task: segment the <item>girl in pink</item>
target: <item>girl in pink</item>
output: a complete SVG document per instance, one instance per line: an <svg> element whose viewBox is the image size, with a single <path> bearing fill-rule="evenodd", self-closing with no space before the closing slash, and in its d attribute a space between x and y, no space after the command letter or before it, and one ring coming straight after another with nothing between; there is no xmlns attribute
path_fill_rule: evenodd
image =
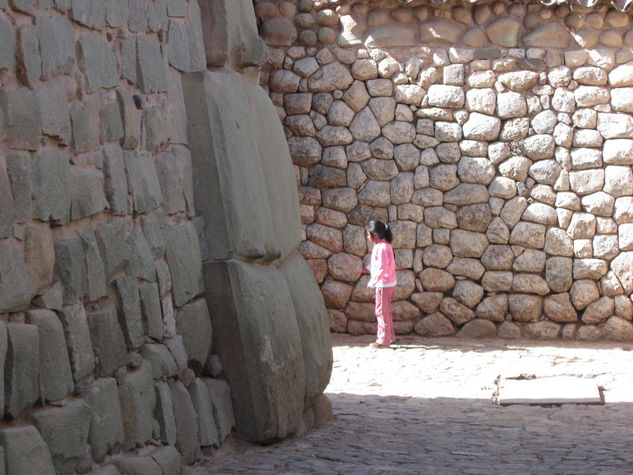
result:
<svg viewBox="0 0 633 475"><path fill-rule="evenodd" d="M396 340L391 309L391 303L395 290L396 282L396 273L394 253L391 245L392 237L391 229L381 221L375 220L370 222L367 228L367 234L369 239L374 245L371 256L370 264L368 268L371 276L368 286L376 289L375 306L375 312L377 320L377 337L375 342L370 345L376 347L388 347Z"/></svg>

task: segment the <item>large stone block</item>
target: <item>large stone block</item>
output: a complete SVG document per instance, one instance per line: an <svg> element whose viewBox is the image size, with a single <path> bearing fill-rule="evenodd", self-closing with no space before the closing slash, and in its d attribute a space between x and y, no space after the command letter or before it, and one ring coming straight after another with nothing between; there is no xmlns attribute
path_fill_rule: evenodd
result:
<svg viewBox="0 0 633 475"><path fill-rule="evenodd" d="M259 37L253 5L249 0L221 0L213 2L204 1L200 3L200 7L203 29L204 46L206 51L206 61L209 66L221 66L227 64L238 70L248 67L259 67L267 60L268 49L263 40Z"/></svg>
<svg viewBox="0 0 633 475"><path fill-rule="evenodd" d="M119 277L115 282L119 300L119 305L118 309L119 321L121 325L128 349L132 350L141 347L144 341L144 334L142 322L139 292L137 278L133 276Z"/></svg>
<svg viewBox="0 0 633 475"><path fill-rule="evenodd" d="M73 239L60 239L55 242L56 266L59 275L64 288L63 299L65 304L71 304L82 298L85 292L86 273L85 258L83 245L80 239L71 238Z"/></svg>
<svg viewBox="0 0 633 475"><path fill-rule="evenodd" d="M297 251L285 263L280 269L283 274L291 294L302 344L305 369L305 408L309 407L324 390L329 381L332 369L333 359L329 327L329 318L322 295L311 270L301 255Z"/></svg>
<svg viewBox="0 0 633 475"><path fill-rule="evenodd" d="M115 57L110 46L99 35L87 35L80 38L78 42L78 59L79 65L86 78L87 86L87 91L91 93L103 88L112 88L118 86L119 82L118 65ZM99 3L105 10L105 3L101 0L89 0L95 3Z"/></svg>
<svg viewBox="0 0 633 475"><path fill-rule="evenodd" d="M136 108L133 98L131 93L124 89L118 87L117 92L117 100L121 113L124 135L120 142L121 147L126 150L134 150L140 145L141 139L141 124L142 112ZM124 74L126 64L124 60L123 66ZM123 51L123 58L125 59L125 48ZM135 68L131 66L132 70L136 72Z"/></svg>
<svg viewBox="0 0 633 475"><path fill-rule="evenodd" d="M117 459L113 463L117 469L117 473L124 475L149 475L163 473L156 460L149 456L127 455Z"/></svg>
<svg viewBox="0 0 633 475"><path fill-rule="evenodd" d="M92 372L95 366L95 360L92 347L86 313L83 304L80 302L73 305L64 306L59 315L64 328L67 350L70 360L74 380L77 382Z"/></svg>
<svg viewBox="0 0 633 475"><path fill-rule="evenodd" d="M64 16L47 13L35 14L35 23L37 28L42 60L42 79L47 80L60 74L70 74L74 65L75 60L74 35L72 26L69 20Z"/></svg>
<svg viewBox="0 0 633 475"><path fill-rule="evenodd" d="M41 58L37 28L33 25L24 25L18 31L18 39L16 55L17 63L17 75L22 84L33 89L41 77ZM13 32L11 30L11 38L9 39L3 36L7 33L6 24L0 23L0 37L2 37L3 47L0 51L0 55L13 45ZM0 58L0 65L5 64L3 59Z"/></svg>
<svg viewBox="0 0 633 475"><path fill-rule="evenodd" d="M52 233L50 227L44 223L43 225L36 224L26 227L25 256L25 260L32 286L33 294L49 286L53 279L53 274L55 262L55 253Z"/></svg>
<svg viewBox="0 0 633 475"><path fill-rule="evenodd" d="M209 314L206 301L204 299L200 299L183 306L179 311L176 323L178 334L182 336L183 342L188 358L188 363L191 368L199 374L203 369L211 350L212 334L211 320Z"/></svg>
<svg viewBox="0 0 633 475"><path fill-rule="evenodd" d="M135 210L139 213L149 213L160 205L163 200L161 189L153 157L149 154L145 153L124 152L124 159L129 189L133 198Z"/></svg>
<svg viewBox="0 0 633 475"><path fill-rule="evenodd" d="M5 362L7 354L8 345L6 324L3 321L0 325L0 417L4 415L5 399Z"/></svg>
<svg viewBox="0 0 633 475"><path fill-rule="evenodd" d="M38 329L41 336L39 340L39 346L41 381L41 394L43 399L47 401L54 401L64 398L73 391L74 385L66 344L63 326L54 311L43 309L27 311L27 323L35 325Z"/></svg>
<svg viewBox="0 0 633 475"><path fill-rule="evenodd" d="M99 251L98 244L94 232L90 229L81 233L81 237L86 263L86 280L85 285L88 301L94 301L107 295L107 288L105 278L105 267Z"/></svg>
<svg viewBox="0 0 633 475"><path fill-rule="evenodd" d="M210 395L206 385L202 379L197 378L191 384L188 389L194 408L198 416L198 426L199 442L202 447L214 446L216 447L220 446L218 433L215 420L213 414L213 408Z"/></svg>
<svg viewBox="0 0 633 475"><path fill-rule="evenodd" d="M207 387L213 408L213 415L218 433L219 441L220 445L231 432L235 424L234 414L231 396L231 389L228 383L222 379L205 378L203 380Z"/></svg>
<svg viewBox="0 0 633 475"><path fill-rule="evenodd" d="M38 430L49 450L56 472L62 474L69 474L75 472L85 455L91 417L91 408L84 401L75 400L62 407L51 407L33 413L31 417L32 422Z"/></svg>
<svg viewBox="0 0 633 475"><path fill-rule="evenodd" d="M179 144L187 144L187 120L182 85L181 74L177 71L170 69L169 74L169 82L167 106L167 113L170 118L168 126L169 128L169 142Z"/></svg>
<svg viewBox="0 0 633 475"><path fill-rule="evenodd" d="M105 169L105 193L110 205L110 209L114 214L121 215L127 214L128 208L128 202L127 198L128 192L128 188L127 179L125 171L125 164L123 158L123 152L117 144L116 146L109 146L104 148L105 164L104 171Z"/></svg>
<svg viewBox="0 0 633 475"><path fill-rule="evenodd" d="M98 377L106 376L111 374L126 363L127 359L127 353L123 333L119 325L116 309L112 306L108 306L99 310L89 312L87 316L91 339L92 346L96 359L97 364L96 373Z"/></svg>
<svg viewBox="0 0 633 475"><path fill-rule="evenodd" d="M173 382L170 388L176 422L177 438L176 446L182 455L182 461L186 464L193 464L200 456L200 447L198 433L198 418L189 393L182 382Z"/></svg>
<svg viewBox="0 0 633 475"><path fill-rule="evenodd" d="M154 283L148 283L139 288L141 303L143 326L145 334L151 338L158 340L162 340L164 333L162 318L162 313L160 303L160 298L158 288L158 284Z"/></svg>
<svg viewBox="0 0 633 475"><path fill-rule="evenodd" d="M136 225L127 241L131 250L130 257L130 262L127 271L129 275L134 275L152 283L156 281L156 273L154 268L154 264L152 252L148 244L141 226Z"/></svg>
<svg viewBox="0 0 633 475"><path fill-rule="evenodd" d="M71 171L72 183L71 220L76 220L99 213L107 208L108 204L104 191L104 179L103 174L99 171L73 168Z"/></svg>
<svg viewBox="0 0 633 475"><path fill-rule="evenodd" d="M11 190L11 185L4 160L0 160L0 239L13 236L14 206L14 199Z"/></svg>
<svg viewBox="0 0 633 475"><path fill-rule="evenodd" d="M36 428L31 425L26 426L7 428L0 430L0 444L4 449L4 456L6 468L8 474L24 474L55 475L55 470L49 449Z"/></svg>
<svg viewBox="0 0 633 475"><path fill-rule="evenodd" d="M117 28L123 26L127 21L129 14L129 6L127 0L106 0L105 5L106 22L110 27Z"/></svg>
<svg viewBox="0 0 633 475"><path fill-rule="evenodd" d="M72 0L71 9L72 7L72 19L78 23L96 30L101 30L105 29L106 8L106 3L102 0Z"/></svg>
<svg viewBox="0 0 633 475"><path fill-rule="evenodd" d="M160 431L160 439L166 444L171 445L175 445L177 441L176 423L173 408L171 393L169 386L166 382L159 381L154 384L156 395L155 417L158 422Z"/></svg>
<svg viewBox="0 0 633 475"><path fill-rule="evenodd" d="M166 242L166 257L172 279L174 302L176 306L181 306L200 294L204 288L201 264L201 258L198 239L194 225L189 222L182 224L174 225L168 228Z"/></svg>
<svg viewBox="0 0 633 475"><path fill-rule="evenodd" d="M264 258L271 260L279 256L280 250L273 240L274 232L270 206L265 184L262 178L264 174L257 139L258 135L248 91L242 76L225 68L216 71L186 75L183 82L188 119L188 137L193 160L195 201L198 214L204 217L206 239L211 243L210 254L212 258L229 258L236 253L251 259Z"/></svg>
<svg viewBox="0 0 633 475"><path fill-rule="evenodd" d="M137 37L137 78L139 87L146 93L168 92L168 70L167 63L162 53L158 39L152 36L146 36L142 35Z"/></svg>
<svg viewBox="0 0 633 475"><path fill-rule="evenodd" d="M6 163L11 183L13 195L13 215L18 223L22 223L30 219L32 211L32 191L31 168L31 157L25 152L20 154L13 154L6 156ZM5 216L9 217L8 212Z"/></svg>
<svg viewBox="0 0 633 475"><path fill-rule="evenodd" d="M153 424L153 416L156 399L152 376L151 364L144 360L140 367L133 372L129 372L123 377L119 387L119 391L125 436L123 448L127 450L137 447L141 447L152 438Z"/></svg>
<svg viewBox="0 0 633 475"><path fill-rule="evenodd" d="M7 356L4 370L5 392L5 415L10 419L14 419L36 402L40 397L39 347L39 335L37 326L18 323L6 323L8 339Z"/></svg>
<svg viewBox="0 0 633 475"><path fill-rule="evenodd" d="M72 178L70 170L69 155L62 150L51 148L46 148L37 155L34 162L32 178L33 190L33 217L42 221L53 221L64 225L69 221L72 201Z"/></svg>
<svg viewBox="0 0 633 475"><path fill-rule="evenodd" d="M296 429L300 423L305 394L305 371L300 336L292 299L283 275L277 270L231 260L220 262L208 262L204 267L207 302L211 311L214 334L214 347L222 360L227 378L230 384L235 408L237 432L245 439L262 442L286 437Z"/></svg>
<svg viewBox="0 0 633 475"><path fill-rule="evenodd" d="M179 148L165 152L158 156L156 162L156 166L163 196L163 209L169 214L185 211L188 205L193 209L193 189L192 185L193 181L191 156L187 150Z"/></svg>
<svg viewBox="0 0 633 475"><path fill-rule="evenodd" d="M126 240L127 234L127 226L126 221L122 218L114 218L107 222L101 224L96 230L96 236L101 256L104 262L106 274L108 280L112 275L125 269L129 263L131 250Z"/></svg>
<svg viewBox="0 0 633 475"><path fill-rule="evenodd" d="M18 88L14 89L5 89L0 92L0 102L4 116L4 135L9 146L16 149L37 150L39 146L40 135L41 131L41 116L39 99L36 93L26 88Z"/></svg>
<svg viewBox="0 0 633 475"><path fill-rule="evenodd" d="M14 64L16 47L13 29L10 23L3 18L0 18L0 69L12 70Z"/></svg>

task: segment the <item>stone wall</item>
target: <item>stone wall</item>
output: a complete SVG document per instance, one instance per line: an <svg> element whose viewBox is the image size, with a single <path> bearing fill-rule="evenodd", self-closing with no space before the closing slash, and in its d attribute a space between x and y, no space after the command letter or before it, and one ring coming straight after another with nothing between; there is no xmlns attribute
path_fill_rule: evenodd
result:
<svg viewBox="0 0 633 475"><path fill-rule="evenodd" d="M482 337L597 340L633 340L633 169L633 26L630 13L623 12L630 2L598 3L589 9L574 1L547 5L536 2L456 2L332 0L255 1L262 35L272 50L262 79L283 121L296 171L304 233L301 251L315 274L329 310L331 330L356 334L375 332L372 292L366 288L367 276L357 276L370 251L363 229L371 218L389 222L395 237L398 285L393 305L396 333Z"/></svg>
<svg viewBox="0 0 633 475"><path fill-rule="evenodd" d="M268 96L252 82L267 48L258 37L251 1L137 0L0 0L0 473L153 473L174 474L223 442L233 430L256 441L280 438L328 417L328 401L320 396L329 378L332 358L324 303L309 269L296 250L301 238L298 205L289 152L272 154L285 139ZM244 184L269 195L270 204L261 198L257 211L270 214L270 206L277 205L276 227L257 219L235 228L231 213ZM214 107L218 92L198 90L199 78L214 78L207 64L231 80L223 92L228 96L249 93L242 109L214 111L205 118L197 112ZM270 294L260 290L255 297L269 302L269 313L241 309L229 290L255 293L261 277L276 278ZM226 151L244 152L234 142L251 143L263 162L249 174ZM246 123L255 115L273 114L270 128L257 127L225 137L216 130ZM256 336L264 343L255 348L249 334L239 335L255 318L269 325ZM213 268L230 257L237 277L218 282ZM286 352L297 375L290 381L276 381L287 368ZM199 132L212 125L213 144L201 142ZM258 232L264 237L249 253L243 251ZM246 415L257 420L252 434L243 426ZM225 351L223 344L231 338L244 344ZM272 189L269 182L274 175L285 177ZM292 400L291 408L279 408L285 397ZM231 328L227 320L240 319L240 328ZM273 192L292 189L291 198ZM275 324L292 329L287 336ZM213 183L209 170L221 177Z"/></svg>

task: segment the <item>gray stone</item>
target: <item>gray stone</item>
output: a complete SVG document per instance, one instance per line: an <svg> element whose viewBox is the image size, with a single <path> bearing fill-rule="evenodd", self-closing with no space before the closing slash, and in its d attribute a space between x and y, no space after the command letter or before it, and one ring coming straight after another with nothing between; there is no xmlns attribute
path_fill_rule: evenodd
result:
<svg viewBox="0 0 633 475"><path fill-rule="evenodd" d="M512 294L508 296L509 310L514 321L523 322L537 321L542 314L542 297L533 295L519 294Z"/></svg>
<svg viewBox="0 0 633 475"><path fill-rule="evenodd" d="M14 240L10 239L0 242L0 312L8 312L22 310L27 307L31 299L33 286L30 280L22 249Z"/></svg>
<svg viewBox="0 0 633 475"><path fill-rule="evenodd" d="M149 151L154 151L167 143L169 138L169 129L166 112L166 108L162 106L153 106L145 109L143 117L143 134L145 149Z"/></svg>
<svg viewBox="0 0 633 475"><path fill-rule="evenodd" d="M5 406L5 363L7 355L8 345L7 334L7 330L4 322L0 324L0 362L2 370L0 372L0 415L4 416Z"/></svg>
<svg viewBox="0 0 633 475"><path fill-rule="evenodd" d="M119 386L119 394L125 437L123 448L128 450L137 447L141 447L152 438L152 426L153 416L156 399L153 385L151 364L144 360L139 368L126 374L122 379Z"/></svg>
<svg viewBox="0 0 633 475"><path fill-rule="evenodd" d="M179 334L173 337L165 340L164 343L168 349L174 360L179 371L181 372L188 368L187 364L188 360L187 354L184 346L182 337ZM170 334L172 332L166 332L166 334Z"/></svg>
<svg viewBox="0 0 633 475"><path fill-rule="evenodd" d="M129 12L128 0L106 0L105 5L105 15L107 24L111 27L116 28L122 27L128 20Z"/></svg>
<svg viewBox="0 0 633 475"><path fill-rule="evenodd" d="M633 341L633 327L629 321L617 316L612 316L607 321L603 329L604 338L608 340L625 342Z"/></svg>
<svg viewBox="0 0 633 475"><path fill-rule="evenodd" d="M160 215L150 215L142 217L142 224L145 237L155 259L163 256L165 251L165 223L164 218Z"/></svg>
<svg viewBox="0 0 633 475"><path fill-rule="evenodd" d="M456 337L463 338L491 338L495 337L497 333L497 329L494 323L488 320L475 319L466 323L458 333Z"/></svg>
<svg viewBox="0 0 633 475"><path fill-rule="evenodd" d="M149 11L149 27L151 31L155 32L159 32L166 29L167 23L167 0L158 0L152 6Z"/></svg>
<svg viewBox="0 0 633 475"><path fill-rule="evenodd" d="M146 93L168 92L168 68L160 49L160 44L156 38L148 36L137 36L137 79L139 87Z"/></svg>
<svg viewBox="0 0 633 475"><path fill-rule="evenodd" d="M96 230L96 236L101 256L105 264L106 278L109 279L115 274L125 269L130 261L131 250L126 241L127 229L127 224L123 218L114 218L107 222L101 224Z"/></svg>
<svg viewBox="0 0 633 475"><path fill-rule="evenodd" d="M156 460L149 456L126 455L126 456L116 459L112 464L116 466L117 474L124 475L150 475L159 473L163 473L161 468Z"/></svg>
<svg viewBox="0 0 633 475"><path fill-rule="evenodd" d="M18 30L18 39L16 55L17 65L17 76L24 85L33 88L41 77L41 60L39 42L36 26L31 25L25 25ZM0 21L0 36L3 36L4 49L0 51L0 56L7 53L14 45L13 33L10 27L2 21ZM7 64L7 58L0 58L0 67ZM13 55L8 61L13 62ZM9 32L10 36L5 37ZM8 67L9 71L12 68Z"/></svg>
<svg viewBox="0 0 633 475"><path fill-rule="evenodd" d="M129 275L137 276L147 281L152 282L156 282L156 274L154 265L152 252L145 238L142 228L136 225L128 240L128 244L131 251L129 264L127 270Z"/></svg>
<svg viewBox="0 0 633 475"><path fill-rule="evenodd" d="M185 25L182 21L174 20L169 20L167 47L167 53L170 65L179 70L185 72L189 72L191 63L190 58L188 33Z"/></svg>
<svg viewBox="0 0 633 475"><path fill-rule="evenodd" d="M181 469L181 456L178 451L174 446L166 446L158 449L151 453L151 457L159 466L164 474L169 475L173 474L177 475Z"/></svg>
<svg viewBox="0 0 633 475"><path fill-rule="evenodd" d="M130 350L139 348L144 343L144 334L141 313L141 309L137 278L133 276L119 277L115 282L119 300L119 308L118 312L119 320L125 339L127 345Z"/></svg>
<svg viewBox="0 0 633 475"><path fill-rule="evenodd" d="M124 137L123 123L122 120L121 113L118 102L108 102L102 107L100 115L102 128L101 129L101 142L113 142L118 141Z"/></svg>
<svg viewBox="0 0 633 475"><path fill-rule="evenodd" d="M62 239L55 242L56 267L64 289L64 295L63 299L65 304L71 304L82 298L85 294L86 272L85 258L83 246L80 239Z"/></svg>
<svg viewBox="0 0 633 475"><path fill-rule="evenodd" d="M484 319L496 322L503 322L508 310L508 299L506 294L499 294L497 295L492 295L487 297L480 302L476 309L476 316L481 319Z"/></svg>
<svg viewBox="0 0 633 475"><path fill-rule="evenodd" d="M5 218L12 220L14 216L17 222L21 223L30 219L32 206L31 199L32 193L31 170L31 161L30 156L23 154L12 154L5 157L9 176L10 178L13 197L13 214L10 218L8 211ZM8 182L5 182L7 196L2 200L7 203L6 207L10 209L10 205L5 200L9 200Z"/></svg>
<svg viewBox="0 0 633 475"><path fill-rule="evenodd" d="M154 385L156 396L156 406L154 414L160 428L160 439L166 444L171 445L175 445L177 441L177 437L176 424L173 407L170 388L166 382L158 381Z"/></svg>
<svg viewBox="0 0 633 475"><path fill-rule="evenodd" d="M8 90L4 89L0 95L0 103L4 117L4 128L3 132L9 146L16 149L37 150L39 146L39 137L41 130L41 116L40 105L37 93L26 88L17 88Z"/></svg>
<svg viewBox="0 0 633 475"><path fill-rule="evenodd" d="M53 280L53 274L55 262L55 253L53 241L53 236L50 227L45 224L35 224L26 227L24 251L25 262L34 294L48 287Z"/></svg>
<svg viewBox="0 0 633 475"><path fill-rule="evenodd" d="M95 360L92 348L89 329L86 314L83 304L80 302L73 305L64 306L59 315L64 328L67 350L71 365L73 377L76 383L92 372L95 366Z"/></svg>
<svg viewBox="0 0 633 475"><path fill-rule="evenodd" d="M73 150L77 153L87 152L97 150L100 144L99 140L100 126L99 122L100 100L98 96L87 97L85 104L74 104L70 110L72 129L72 142Z"/></svg>
<svg viewBox="0 0 633 475"><path fill-rule="evenodd" d="M37 429L31 425L26 426L7 428L0 430L0 444L4 449L4 460L6 464L7 473L12 474L24 474L35 473L43 475L53 475L56 473L50 453L48 448Z"/></svg>
<svg viewBox="0 0 633 475"><path fill-rule="evenodd" d="M425 317L415 324L414 329L416 333L425 336L431 336L435 337L442 336L446 336L454 334L455 330L452 322L441 313L440 312L436 312Z"/></svg>
<svg viewBox="0 0 633 475"><path fill-rule="evenodd" d="M105 30L106 10L106 3L101 0L72 0L72 19L78 23L96 30Z"/></svg>
<svg viewBox="0 0 633 475"><path fill-rule="evenodd" d="M96 373L98 377L108 376L125 364L127 360L127 352L123 333L119 324L116 309L110 305L98 310L88 312L87 317L92 346L96 359Z"/></svg>
<svg viewBox="0 0 633 475"><path fill-rule="evenodd" d="M86 293L89 301L93 301L98 299L107 295L107 287L105 279L105 268L99 250L96 238L92 230L87 230L81 234L86 263L86 279L85 283Z"/></svg>
<svg viewBox="0 0 633 475"><path fill-rule="evenodd" d="M231 389L229 385L226 381L219 379L205 378L203 380L207 387L213 408L213 414L218 433L220 444L231 434L231 431L235 424L233 406L231 398Z"/></svg>
<svg viewBox="0 0 633 475"><path fill-rule="evenodd" d="M87 91L91 93L103 88L112 88L118 86L119 82L118 65L110 46L100 36L92 35L88 35L80 38L78 42L78 62L81 69L86 77L87 87ZM99 0L88 0L93 5L100 5L101 9L105 10L105 5L103 1Z"/></svg>
<svg viewBox="0 0 633 475"><path fill-rule="evenodd" d="M90 424L88 439L91 449L92 456L96 462L102 461L108 453L115 452L119 450L124 440L124 433L122 417L116 380L112 378L100 378L90 385L82 395L83 399L91 409Z"/></svg>
<svg viewBox="0 0 633 475"><path fill-rule="evenodd" d="M75 471L83 458L88 437L91 414L91 408L84 402L80 400L75 400L62 407L47 408L36 412L31 415L31 419L47 446L57 473L71 473Z"/></svg>
<svg viewBox="0 0 633 475"><path fill-rule="evenodd" d="M198 432L200 445L204 447L213 446L217 447L220 445L218 433L213 414L213 408L210 395L206 385L202 379L196 378L188 389L191 399L193 405L198 417Z"/></svg>
<svg viewBox="0 0 633 475"><path fill-rule="evenodd" d="M354 80L347 67L340 63L336 62L332 62L323 66L309 78L308 85L311 92L328 92L336 90L345 90L352 84Z"/></svg>
<svg viewBox="0 0 633 475"><path fill-rule="evenodd" d="M128 184L134 203L135 210L140 213L148 213L158 207L162 202L163 198L153 156L146 153L124 152L124 159Z"/></svg>
<svg viewBox="0 0 633 475"><path fill-rule="evenodd" d="M143 325L144 333L151 338L158 340L163 338L164 333L158 286L156 283L150 283L144 285L139 288L141 302Z"/></svg>
<svg viewBox="0 0 633 475"><path fill-rule="evenodd" d="M0 69L6 69L10 71L12 70L14 63L16 46L12 25L3 18L0 21L0 44L3 44L0 48Z"/></svg>
<svg viewBox="0 0 633 475"><path fill-rule="evenodd" d="M208 284L206 296L209 307L215 310L211 313L214 332L217 336L217 351L225 365L225 372L231 385L237 418L237 430L245 439L262 441L282 437L294 431L298 425L302 415L305 389L305 371L300 336L290 292L282 274L271 268L257 267L236 261L226 261L204 264L205 280ZM269 336L274 327L276 335L285 335L272 341ZM253 330L235 332L235 325ZM261 395L255 402L250 395L253 391ZM214 317L221 314L233 317L219 319ZM243 354L243 358L234 358L235 351ZM258 349L266 351L266 358L258 353ZM278 346L275 342L284 340L284 346ZM265 345L257 341L269 341ZM265 297L274 295L274 299Z"/></svg>
<svg viewBox="0 0 633 475"><path fill-rule="evenodd" d="M3 162L0 162L0 202L2 205L0 209L0 238L10 237L13 235L14 207L14 200L11 191L11 185L9 180L9 176Z"/></svg>
<svg viewBox="0 0 633 475"><path fill-rule="evenodd" d="M40 334L46 337L39 340L39 347L41 379L41 394L45 401L55 401L65 397L72 392L74 385L62 324L54 312L46 309L40 309L27 312L27 323L35 325L38 329Z"/></svg>
<svg viewBox="0 0 633 475"><path fill-rule="evenodd" d="M202 292L204 287L202 277L202 273L200 252L197 235L194 226L190 223L170 226L167 231L166 244L166 256L172 278L174 294L174 302L176 306L182 306Z"/></svg>
<svg viewBox="0 0 633 475"><path fill-rule="evenodd" d="M39 339L38 328L34 325L30 325L18 323L6 323L8 343L4 372L5 392L5 416L10 419L15 419L25 410L29 408L40 398L39 345Z"/></svg>
<svg viewBox="0 0 633 475"><path fill-rule="evenodd" d="M188 144L187 135L187 122L185 106L181 79L181 75L176 70L169 70L169 85L167 106L167 114L170 119L168 122L168 127L169 143Z"/></svg>
<svg viewBox="0 0 633 475"><path fill-rule="evenodd" d="M206 362L211 350L212 332L211 322L205 299L200 299L183 306L179 311L176 323L178 334L182 336L183 343L188 357L189 366L197 373L201 372Z"/></svg>
<svg viewBox="0 0 633 475"><path fill-rule="evenodd" d="M38 34L42 63L42 80L47 80L60 74L70 74L74 65L75 60L74 35L72 26L70 22L65 16L55 15L48 13L40 13L35 15L35 22Z"/></svg>
<svg viewBox="0 0 633 475"><path fill-rule="evenodd" d="M121 77L127 80L135 85L137 81L137 69L136 65L137 61L137 48L135 36L130 38L127 38L121 41Z"/></svg>
<svg viewBox="0 0 633 475"><path fill-rule="evenodd" d="M118 146L109 146L104 148L105 162L105 181L104 183L105 193L110 205L110 209L114 214L121 215L127 214L128 210L128 187L122 149Z"/></svg>
<svg viewBox="0 0 633 475"><path fill-rule="evenodd" d="M622 285L626 294L629 295L633 292L633 252L621 252L611 263L611 268L618 278Z"/></svg>
<svg viewBox="0 0 633 475"><path fill-rule="evenodd" d="M158 379L165 377L172 377L178 375L178 369L175 360L169 351L166 346L157 344L148 344L150 343L144 345L142 354L143 358L147 360L152 364L153 378Z"/></svg>
<svg viewBox="0 0 633 475"><path fill-rule="evenodd" d="M171 385L171 392L178 439L176 445L182 455L182 461L186 464L193 464L200 456L200 449L198 423L198 418L190 396L184 385L180 382L176 382Z"/></svg>
<svg viewBox="0 0 633 475"><path fill-rule="evenodd" d="M164 200L163 203L163 208L168 214L172 214L186 210L188 206L191 214L193 211L193 183L191 156L186 149L179 149L170 152L166 152L158 156L156 163L158 175Z"/></svg>
<svg viewBox="0 0 633 475"><path fill-rule="evenodd" d="M72 189L71 210L71 219L76 220L99 213L108 207L108 203L104 191L104 179L103 175L100 171L71 168Z"/></svg>
<svg viewBox="0 0 633 475"><path fill-rule="evenodd" d="M130 31L136 33L143 33L147 32L148 12L144 0L129 0L129 19L128 23ZM142 37L150 39L152 37L138 36L137 39Z"/></svg>
<svg viewBox="0 0 633 475"><path fill-rule="evenodd" d="M227 0L222 0L217 2L200 2L200 11L202 20L204 44L206 52L206 64L213 66L220 66L228 64L239 70L249 67L259 67L267 60L268 49L263 40L259 37L254 10L248 0L231 1ZM271 31L261 31L276 42L285 43L296 40L296 31L293 25L286 19L277 18L268 20L266 30L272 26Z"/></svg>

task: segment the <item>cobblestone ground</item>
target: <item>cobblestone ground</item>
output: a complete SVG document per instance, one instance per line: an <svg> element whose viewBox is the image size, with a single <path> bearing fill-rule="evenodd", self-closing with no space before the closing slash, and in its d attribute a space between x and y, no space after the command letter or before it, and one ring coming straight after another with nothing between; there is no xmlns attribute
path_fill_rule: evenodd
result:
<svg viewBox="0 0 633 475"><path fill-rule="evenodd" d="M485 341L403 337L392 349L374 349L367 347L372 338L333 335L335 363L331 382L326 391L333 405L334 419L304 435L275 445L262 447L235 442L188 470L188 474L225 473L342 473L346 474L409 473L465 473L469 474L508 473L576 474L585 473L633 473L633 354L631 345ZM496 378L522 376L572 375L593 380L604 389L605 405L500 406L492 402Z"/></svg>

